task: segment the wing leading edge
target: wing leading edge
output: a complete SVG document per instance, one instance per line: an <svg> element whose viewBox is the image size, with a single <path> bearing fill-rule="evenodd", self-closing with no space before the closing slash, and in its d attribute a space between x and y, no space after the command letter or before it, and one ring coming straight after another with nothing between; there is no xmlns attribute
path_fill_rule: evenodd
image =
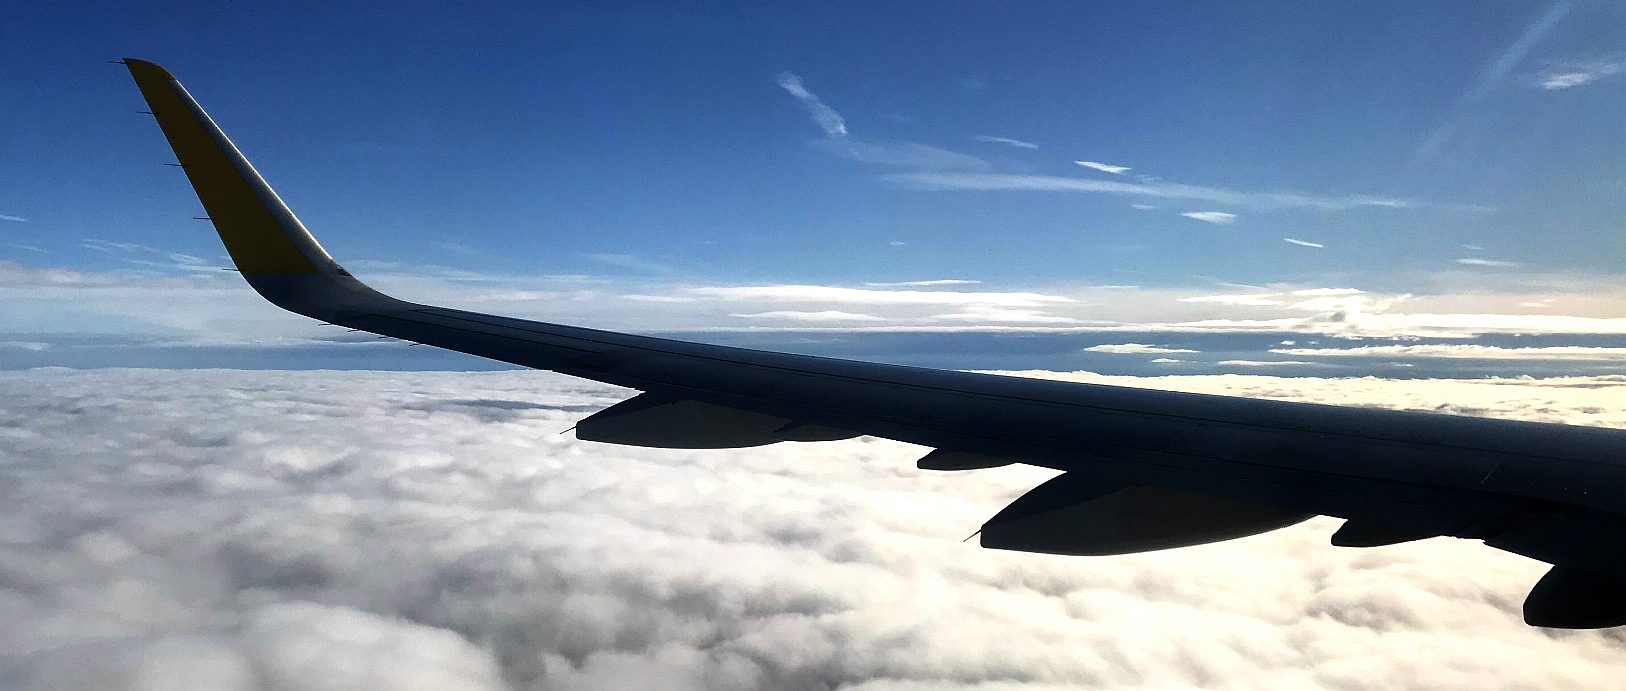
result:
<svg viewBox="0 0 1626 691"><path fill-rule="evenodd" d="M695 343L516 319L405 302L370 289L335 262L174 77L151 61L124 60L239 271L257 292L283 309L350 328L636 389L646 393L583 420L578 434L587 439L661 447L713 448L874 435L935 448L919 466L943 471L981 468L1019 462L1066 471L989 519L983 546L1065 554L1113 554L1210 542L1271 530L1318 514L1348 519L1333 543L1365 547L1435 536L1468 538L1556 565L1525 601L1525 620L1533 625L1590 628L1626 624L1626 431L1065 383L803 356Z"/></svg>

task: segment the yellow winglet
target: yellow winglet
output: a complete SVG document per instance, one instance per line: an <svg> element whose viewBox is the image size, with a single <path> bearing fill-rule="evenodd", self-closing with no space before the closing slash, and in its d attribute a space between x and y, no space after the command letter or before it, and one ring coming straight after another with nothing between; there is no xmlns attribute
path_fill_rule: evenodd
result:
<svg viewBox="0 0 1626 691"><path fill-rule="evenodd" d="M344 273L191 96L167 70L154 63L126 57L125 62L236 266L245 276L333 271Z"/></svg>

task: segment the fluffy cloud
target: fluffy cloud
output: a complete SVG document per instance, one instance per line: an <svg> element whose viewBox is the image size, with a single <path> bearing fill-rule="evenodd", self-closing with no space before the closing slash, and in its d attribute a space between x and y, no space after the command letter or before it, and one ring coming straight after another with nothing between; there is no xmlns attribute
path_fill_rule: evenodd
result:
<svg viewBox="0 0 1626 691"><path fill-rule="evenodd" d="M626 392L545 373L391 373L40 370L0 375L0 614L0 679L10 688L428 689L793 688L1549 687L1603 688L1616 682L1623 645L1611 632L1544 633L1520 624L1517 606L1542 565L1463 541L1442 539L1365 551L1328 547L1335 521L1320 519L1264 536L1179 551L1090 559L986 551L959 541L998 508L1051 474L1023 466L961 474L917 472L911 462L924 449L870 439L720 451L650 450L585 443L559 433ZM1134 378L1044 373L1081 381L1389 406L1417 407L1626 426L1622 378L1442 381L1321 380L1250 376Z"/></svg>
<svg viewBox="0 0 1626 691"><path fill-rule="evenodd" d="M1189 349L1173 348L1136 343L1125 343L1123 344L1104 344L1083 348L1087 352L1096 352L1122 354L1162 354L1185 353L1195 353L1200 351Z"/></svg>

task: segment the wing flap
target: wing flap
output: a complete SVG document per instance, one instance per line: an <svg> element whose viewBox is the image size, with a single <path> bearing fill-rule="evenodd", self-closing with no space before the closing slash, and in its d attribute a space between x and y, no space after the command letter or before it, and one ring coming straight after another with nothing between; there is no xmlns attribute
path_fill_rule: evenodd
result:
<svg viewBox="0 0 1626 691"><path fill-rule="evenodd" d="M1128 483L1081 473L1066 473L1043 484L1016 500L984 524L980 533L983 547L1007 550L1083 556L1101 556L1160 550L1227 540L1286 527L1312 517L1298 511L1184 491Z"/></svg>

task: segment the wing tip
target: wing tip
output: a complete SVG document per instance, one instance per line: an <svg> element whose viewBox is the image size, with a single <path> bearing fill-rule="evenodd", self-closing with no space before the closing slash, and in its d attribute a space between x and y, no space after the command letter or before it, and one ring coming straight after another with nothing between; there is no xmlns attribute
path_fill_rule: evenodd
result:
<svg viewBox="0 0 1626 691"><path fill-rule="evenodd" d="M175 80L174 75L161 65L150 61L131 57L126 57L121 60L137 78L148 77L154 77L166 80Z"/></svg>

